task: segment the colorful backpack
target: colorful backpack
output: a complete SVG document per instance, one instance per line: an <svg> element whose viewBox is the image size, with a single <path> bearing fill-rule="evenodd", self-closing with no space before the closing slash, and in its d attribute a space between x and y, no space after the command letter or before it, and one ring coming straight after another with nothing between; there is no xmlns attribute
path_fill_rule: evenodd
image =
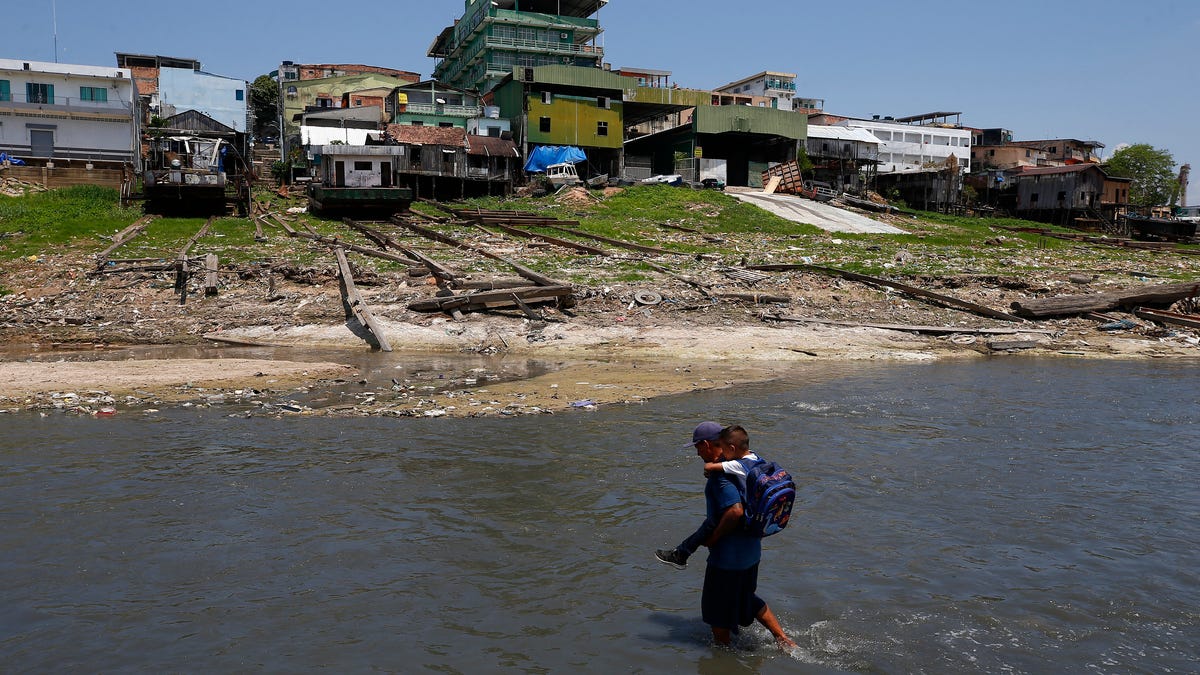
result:
<svg viewBox="0 0 1200 675"><path fill-rule="evenodd" d="M746 469L747 473L741 486L744 500L744 531L754 536L763 537L773 535L786 527L795 501L796 487L792 478L787 471L773 462L763 460L743 459L739 460Z"/></svg>

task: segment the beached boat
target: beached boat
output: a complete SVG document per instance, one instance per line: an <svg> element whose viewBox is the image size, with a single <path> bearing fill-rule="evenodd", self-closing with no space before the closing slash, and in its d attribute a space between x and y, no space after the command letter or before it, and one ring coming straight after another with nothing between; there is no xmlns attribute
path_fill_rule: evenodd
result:
<svg viewBox="0 0 1200 675"><path fill-rule="evenodd" d="M1131 235L1135 238L1145 240L1171 240L1176 241L1192 239L1196 237L1198 223L1182 220L1158 218L1133 214L1126 214L1125 219Z"/></svg>
<svg viewBox="0 0 1200 675"><path fill-rule="evenodd" d="M578 185L581 181L574 165L569 163L558 163L546 167L546 177L553 187L558 188L565 186L569 186Z"/></svg>

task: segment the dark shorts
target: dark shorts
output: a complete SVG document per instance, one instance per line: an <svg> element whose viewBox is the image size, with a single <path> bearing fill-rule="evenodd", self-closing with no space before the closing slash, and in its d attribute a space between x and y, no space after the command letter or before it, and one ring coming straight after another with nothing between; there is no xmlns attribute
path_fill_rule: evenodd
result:
<svg viewBox="0 0 1200 675"><path fill-rule="evenodd" d="M755 594L759 565L755 565L745 570L724 570L710 566L706 568L702 597L702 618L705 623L718 628L734 629L738 626L749 626L765 605L764 601Z"/></svg>

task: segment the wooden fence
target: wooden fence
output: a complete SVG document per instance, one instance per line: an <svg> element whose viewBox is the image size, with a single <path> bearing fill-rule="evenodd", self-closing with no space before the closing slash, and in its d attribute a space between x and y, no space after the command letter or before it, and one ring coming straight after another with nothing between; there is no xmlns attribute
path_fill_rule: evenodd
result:
<svg viewBox="0 0 1200 675"><path fill-rule="evenodd" d="M40 167L18 166L0 166L0 179L12 179L41 186L50 189L81 185L97 185L121 190L127 173L119 169L89 169L77 167Z"/></svg>

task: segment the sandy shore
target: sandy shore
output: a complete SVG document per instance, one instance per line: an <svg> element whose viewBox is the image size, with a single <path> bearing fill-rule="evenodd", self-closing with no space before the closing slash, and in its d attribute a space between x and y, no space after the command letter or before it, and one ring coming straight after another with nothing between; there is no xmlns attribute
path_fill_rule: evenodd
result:
<svg viewBox="0 0 1200 675"><path fill-rule="evenodd" d="M413 387L395 386L355 401L305 407L305 413L328 415L466 416L550 413L581 407L640 402L654 397L770 379L802 363L867 361L904 362L1013 356L1017 352L995 352L983 336L959 335L932 337L891 330L800 324L722 325L630 326L588 326L572 323L533 324L502 317L475 316L462 323L439 318L425 325L384 321L391 341L422 353L499 352L505 360L536 359L557 365L549 373L477 387L469 377L438 392L422 392ZM43 352L37 361L0 361L0 408L35 408L52 404L64 394L86 392L109 397L132 407L160 402L209 401L225 393L265 390L283 392L295 387L335 391L341 383L358 380L358 368L339 363L237 358L55 361ZM1062 330L1050 334L1041 326L1003 339L1026 342L1019 353L1075 358L1200 357L1200 351L1189 345L1100 335L1093 331ZM280 330L264 327L222 331L223 338L283 346L344 350L348 356L366 347L343 325L309 325Z"/></svg>

